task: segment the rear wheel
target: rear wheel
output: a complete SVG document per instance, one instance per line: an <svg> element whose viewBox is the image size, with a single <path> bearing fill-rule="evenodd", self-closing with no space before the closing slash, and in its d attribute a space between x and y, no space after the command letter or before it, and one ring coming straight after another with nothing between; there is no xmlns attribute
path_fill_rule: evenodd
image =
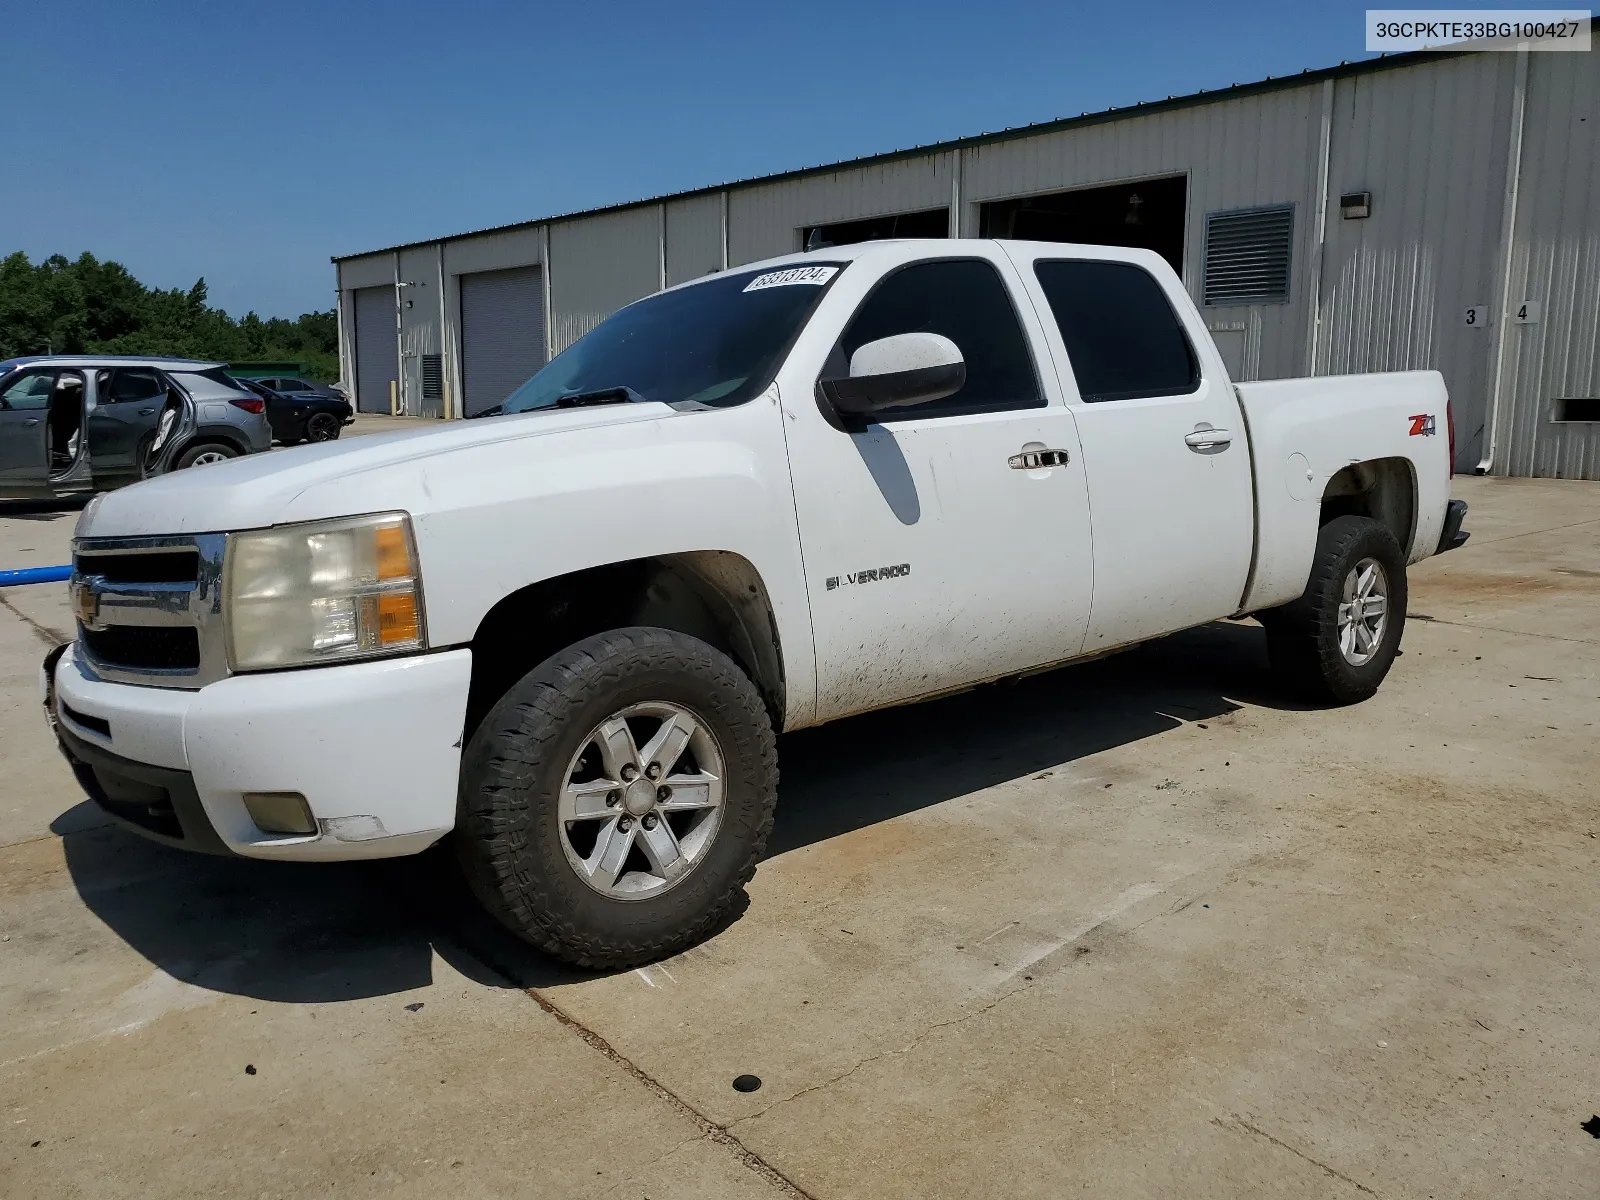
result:
<svg viewBox="0 0 1600 1200"><path fill-rule="evenodd" d="M1313 702L1347 704L1370 698L1381 684L1399 651L1407 605L1407 583L1403 551L1387 528L1370 518L1343 515L1321 527L1310 579L1303 595L1291 604L1259 614L1267 630L1269 655L1275 672L1298 695Z"/></svg>
<svg viewBox="0 0 1600 1200"><path fill-rule="evenodd" d="M186 449L179 455L174 469L183 469L196 466L212 465L239 456L239 452L229 445L214 442L197 444Z"/></svg>
<svg viewBox="0 0 1600 1200"><path fill-rule="evenodd" d="M670 630L636 627L596 635L546 660L511 688L472 735L463 758L456 850L477 898L508 928L552 955L585 967L622 968L676 953L716 931L745 904L743 886L753 874L772 825L777 777L774 735L759 691L734 662L708 644Z"/></svg>

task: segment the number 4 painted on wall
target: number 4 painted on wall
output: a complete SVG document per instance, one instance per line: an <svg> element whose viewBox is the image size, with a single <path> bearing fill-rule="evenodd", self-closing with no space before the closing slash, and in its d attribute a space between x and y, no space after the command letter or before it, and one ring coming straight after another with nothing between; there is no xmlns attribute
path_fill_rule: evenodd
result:
<svg viewBox="0 0 1600 1200"><path fill-rule="evenodd" d="M1526 300L1519 303L1513 311L1513 322L1521 324L1533 324L1540 322L1541 312L1540 302L1532 300Z"/></svg>

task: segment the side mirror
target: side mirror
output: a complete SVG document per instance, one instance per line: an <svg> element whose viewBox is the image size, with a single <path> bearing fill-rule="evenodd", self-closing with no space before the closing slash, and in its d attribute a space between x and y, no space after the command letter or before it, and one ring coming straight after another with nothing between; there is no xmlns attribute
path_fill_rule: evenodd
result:
<svg viewBox="0 0 1600 1200"><path fill-rule="evenodd" d="M861 345L851 358L848 377L824 379L818 383L824 396L843 416L860 419L881 410L908 406L949 397L965 386L967 371L960 348L949 338L934 333L914 332L894 335Z"/></svg>

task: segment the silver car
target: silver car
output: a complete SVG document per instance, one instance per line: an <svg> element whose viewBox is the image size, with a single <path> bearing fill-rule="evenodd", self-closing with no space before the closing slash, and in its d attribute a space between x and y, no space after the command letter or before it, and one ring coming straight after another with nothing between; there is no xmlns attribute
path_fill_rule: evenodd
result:
<svg viewBox="0 0 1600 1200"><path fill-rule="evenodd" d="M38 498L109 489L168 471L207 464L268 449L272 443L263 400L237 384L218 362L156 357L61 355L0 361L0 498Z"/></svg>

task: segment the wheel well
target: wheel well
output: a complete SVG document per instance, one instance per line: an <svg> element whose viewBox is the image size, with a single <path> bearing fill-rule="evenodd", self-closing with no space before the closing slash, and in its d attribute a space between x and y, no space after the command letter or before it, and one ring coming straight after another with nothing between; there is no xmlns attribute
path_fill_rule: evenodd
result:
<svg viewBox="0 0 1600 1200"><path fill-rule="evenodd" d="M229 436L209 432L198 434L193 437L174 452L174 460L190 450L198 446L214 444L225 445L239 454L244 455L248 453L248 449L243 442Z"/></svg>
<svg viewBox="0 0 1600 1200"><path fill-rule="evenodd" d="M732 657L756 684L766 702L775 728L781 728L785 702L782 658L775 618L762 579L749 561L730 552L702 551L608 564L540 581L504 597L482 619L472 639L473 663L463 740L468 739L485 715L515 682L549 656L584 638L612 629L640 625L671 629L701 639Z"/></svg>
<svg viewBox="0 0 1600 1200"><path fill-rule="evenodd" d="M1347 465L1329 480L1322 499L1319 527L1340 516L1353 515L1368 517L1381 523L1389 529L1405 554L1409 554L1415 526L1415 484L1412 464L1404 458L1388 458Z"/></svg>

